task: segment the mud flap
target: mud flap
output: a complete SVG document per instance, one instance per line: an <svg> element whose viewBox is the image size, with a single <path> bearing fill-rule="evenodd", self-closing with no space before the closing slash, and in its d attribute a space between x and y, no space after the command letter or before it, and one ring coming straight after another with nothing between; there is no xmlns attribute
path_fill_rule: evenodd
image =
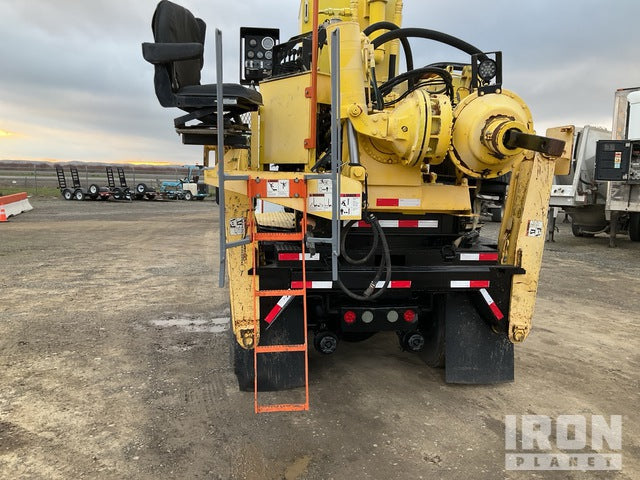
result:
<svg viewBox="0 0 640 480"><path fill-rule="evenodd" d="M478 384L488 384L509 382L514 380L514 354L513 345L505 334L496 334L478 314L468 293L452 293L447 295L445 312L446 324L446 343L445 378L447 383Z"/></svg>
<svg viewBox="0 0 640 480"><path fill-rule="evenodd" d="M285 353L271 353L258 355L258 391L276 391L303 387L305 383L304 352L287 352ZM271 327L267 329L263 321L260 344L265 345L299 344L304 342L302 300L298 296L281 313ZM245 391L254 391L254 355L253 350L243 350L233 338L232 359L240 390ZM261 302L261 311L268 312L273 305L266 305L275 299L263 298Z"/></svg>

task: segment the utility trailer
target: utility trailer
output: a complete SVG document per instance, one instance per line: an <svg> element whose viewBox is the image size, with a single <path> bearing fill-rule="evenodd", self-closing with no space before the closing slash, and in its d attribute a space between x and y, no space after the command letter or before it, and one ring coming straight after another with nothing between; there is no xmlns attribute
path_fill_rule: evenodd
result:
<svg viewBox="0 0 640 480"><path fill-rule="evenodd" d="M109 192L102 189L96 184L89 185L88 189L84 189L81 184L77 167L70 166L70 171L72 179L72 185L68 185L62 166L56 166L56 172L59 190L65 200L79 200L90 199L94 200L99 198L106 199L110 196Z"/></svg>
<svg viewBox="0 0 640 480"><path fill-rule="evenodd" d="M114 175L113 168L108 166L106 167L106 171L108 187L107 187L110 194L115 200L132 200L132 193L130 189L127 185L126 180L124 176L124 169L118 168L120 186L116 186Z"/></svg>
<svg viewBox="0 0 640 480"><path fill-rule="evenodd" d="M216 30L216 85L200 85L204 46L204 22L179 5L163 0L158 4L152 24L155 42L143 44L143 57L155 66L155 91L163 107L177 107L187 112L173 122L184 143L203 145L207 167L209 152L216 151L216 168L205 169L205 182L219 189L220 223L220 285L224 286L228 264L234 368L241 389L254 391L255 412L307 410L309 406L308 334L321 354L339 352L339 341L360 341L385 330L395 332L403 349L421 356L428 365L445 367L445 380L458 383L494 383L514 380L514 345L523 342L531 330L553 172L567 173L573 136L568 129L554 129L543 138L534 134L532 117L522 98L502 87L501 52L485 52L459 39L432 30L400 28L402 2L336 0L329 2L301 1L300 35L281 43L277 29L241 28L241 84L223 84L222 33ZM497 242L481 238L478 217L472 210L470 180L495 178L512 172L504 216ZM439 62L414 68L409 37L437 41L466 52L469 63ZM304 401L264 405L261 391L304 387ZM256 212L256 203L266 201L283 208L279 211ZM409 71L398 74L402 55Z"/></svg>

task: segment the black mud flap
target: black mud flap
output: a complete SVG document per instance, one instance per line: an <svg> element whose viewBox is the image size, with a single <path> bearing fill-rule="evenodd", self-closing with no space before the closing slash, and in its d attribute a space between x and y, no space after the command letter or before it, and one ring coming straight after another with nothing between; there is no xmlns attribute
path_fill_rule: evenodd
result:
<svg viewBox="0 0 640 480"><path fill-rule="evenodd" d="M496 334L478 314L468 293L452 293L447 295L446 304L446 343L445 378L447 383L478 384L488 384L510 382L514 380L514 352L513 345L505 334Z"/></svg>
<svg viewBox="0 0 640 480"><path fill-rule="evenodd" d="M285 352L283 353L266 353L258 355L258 391L276 391L296 388L305 386L304 352ZM300 297L293 300L280 314L268 329L263 321L260 344L264 346L275 345L302 344L304 340L302 302ZM232 360L240 391L254 391L254 350L245 350L232 337ZM261 312L268 312L273 305L272 299L264 298L261 302Z"/></svg>

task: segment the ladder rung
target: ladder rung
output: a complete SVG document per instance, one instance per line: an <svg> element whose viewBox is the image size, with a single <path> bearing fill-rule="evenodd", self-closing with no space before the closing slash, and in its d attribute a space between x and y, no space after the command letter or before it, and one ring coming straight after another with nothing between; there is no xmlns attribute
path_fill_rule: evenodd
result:
<svg viewBox="0 0 640 480"><path fill-rule="evenodd" d="M308 403L303 403L299 404L282 404L264 405L260 405L256 406L256 413L280 412L301 411L305 411L309 409Z"/></svg>
<svg viewBox="0 0 640 480"><path fill-rule="evenodd" d="M258 241L282 241L295 240L302 241L304 238L304 233L300 232L288 233L277 233L272 232L268 233L254 233L254 239Z"/></svg>
<svg viewBox="0 0 640 480"><path fill-rule="evenodd" d="M256 353L271 353L294 352L304 352L308 349L306 344L292 344L290 345L279 345L259 346L255 347Z"/></svg>
<svg viewBox="0 0 640 480"><path fill-rule="evenodd" d="M266 290L256 291L256 295L259 297L294 296L301 296L305 295L305 289L284 289L282 290Z"/></svg>

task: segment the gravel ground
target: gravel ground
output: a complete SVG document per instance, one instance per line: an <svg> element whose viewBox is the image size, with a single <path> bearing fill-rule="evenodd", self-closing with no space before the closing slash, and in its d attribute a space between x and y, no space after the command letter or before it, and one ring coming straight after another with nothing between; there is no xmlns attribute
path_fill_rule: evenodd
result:
<svg viewBox="0 0 640 480"><path fill-rule="evenodd" d="M516 381L510 385L486 386L446 385L441 371L426 368L417 357L400 351L393 335L379 335L359 344L343 344L335 355L321 358L310 352L310 412L254 415L252 394L238 391L229 363L227 290L217 288L217 213L213 202L71 202L39 198L32 200L35 209L0 225L0 478L68 479L79 478L192 479L411 479L640 478L640 384L638 342L640 283L640 245L621 236L618 249L608 249L606 237L572 238L569 225L559 223L560 231L546 249L533 332L524 344L516 347ZM504 470L505 442L504 419L507 414L576 414L623 415L622 472L517 472Z"/></svg>

